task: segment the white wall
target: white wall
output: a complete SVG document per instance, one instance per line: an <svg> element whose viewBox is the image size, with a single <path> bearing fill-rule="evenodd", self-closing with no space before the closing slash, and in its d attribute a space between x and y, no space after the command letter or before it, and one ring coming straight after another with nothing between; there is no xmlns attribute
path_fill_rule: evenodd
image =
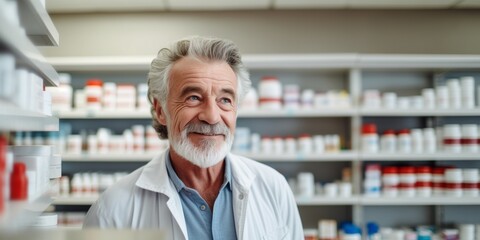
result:
<svg viewBox="0 0 480 240"><path fill-rule="evenodd" d="M48 56L74 56L153 55L169 42L190 35L211 35L232 39L239 45L243 53L314 53L337 52L380 53L441 53L480 54L480 10L337 10L297 11L252 11L244 12L236 11L214 12L166 12L132 13L63 14L51 15L60 34L60 47L44 48L44 53Z"/></svg>

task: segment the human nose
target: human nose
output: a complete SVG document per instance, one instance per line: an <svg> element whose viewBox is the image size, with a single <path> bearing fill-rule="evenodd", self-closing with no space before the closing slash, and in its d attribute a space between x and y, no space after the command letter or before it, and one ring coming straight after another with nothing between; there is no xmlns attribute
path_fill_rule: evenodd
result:
<svg viewBox="0 0 480 240"><path fill-rule="evenodd" d="M219 107L214 99L208 101L206 101L202 110L199 114L199 120L200 120L212 125L217 123L220 122L221 117L220 116L220 111Z"/></svg>

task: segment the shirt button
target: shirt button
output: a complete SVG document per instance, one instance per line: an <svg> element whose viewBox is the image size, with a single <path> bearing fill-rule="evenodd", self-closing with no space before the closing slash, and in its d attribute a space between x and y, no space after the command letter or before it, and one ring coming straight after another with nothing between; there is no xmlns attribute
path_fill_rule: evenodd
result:
<svg viewBox="0 0 480 240"><path fill-rule="evenodd" d="M244 198L244 194L239 194L239 196L238 196L240 200L243 200Z"/></svg>
<svg viewBox="0 0 480 240"><path fill-rule="evenodd" d="M200 208L203 212L206 208L206 206L205 205L201 205Z"/></svg>

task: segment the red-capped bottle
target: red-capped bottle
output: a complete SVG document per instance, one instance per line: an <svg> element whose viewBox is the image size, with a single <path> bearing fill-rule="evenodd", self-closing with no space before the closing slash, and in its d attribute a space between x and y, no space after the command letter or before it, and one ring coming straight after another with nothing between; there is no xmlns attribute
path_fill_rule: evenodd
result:
<svg viewBox="0 0 480 240"><path fill-rule="evenodd" d="M26 200L28 196L28 179L26 175L26 166L23 162L18 162L13 164L13 171L11 175L10 184L11 196L10 194L11 200Z"/></svg>

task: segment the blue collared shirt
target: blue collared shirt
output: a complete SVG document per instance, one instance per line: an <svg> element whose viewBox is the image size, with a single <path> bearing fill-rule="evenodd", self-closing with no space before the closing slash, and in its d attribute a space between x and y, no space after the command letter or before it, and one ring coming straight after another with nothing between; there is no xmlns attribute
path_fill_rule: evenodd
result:
<svg viewBox="0 0 480 240"><path fill-rule="evenodd" d="M188 235L189 239L223 239L227 240L232 239L237 239L235 228L235 224L233 210L231 182L232 176L230 163L228 157L225 158L225 170L224 181L217 197L214 203L213 212L210 208L207 203L196 190L188 187L183 183L176 173L172 166L169 154L168 152L166 155L166 165L168 174L175 187L179 194L182 204L183 211L186 223Z"/></svg>

